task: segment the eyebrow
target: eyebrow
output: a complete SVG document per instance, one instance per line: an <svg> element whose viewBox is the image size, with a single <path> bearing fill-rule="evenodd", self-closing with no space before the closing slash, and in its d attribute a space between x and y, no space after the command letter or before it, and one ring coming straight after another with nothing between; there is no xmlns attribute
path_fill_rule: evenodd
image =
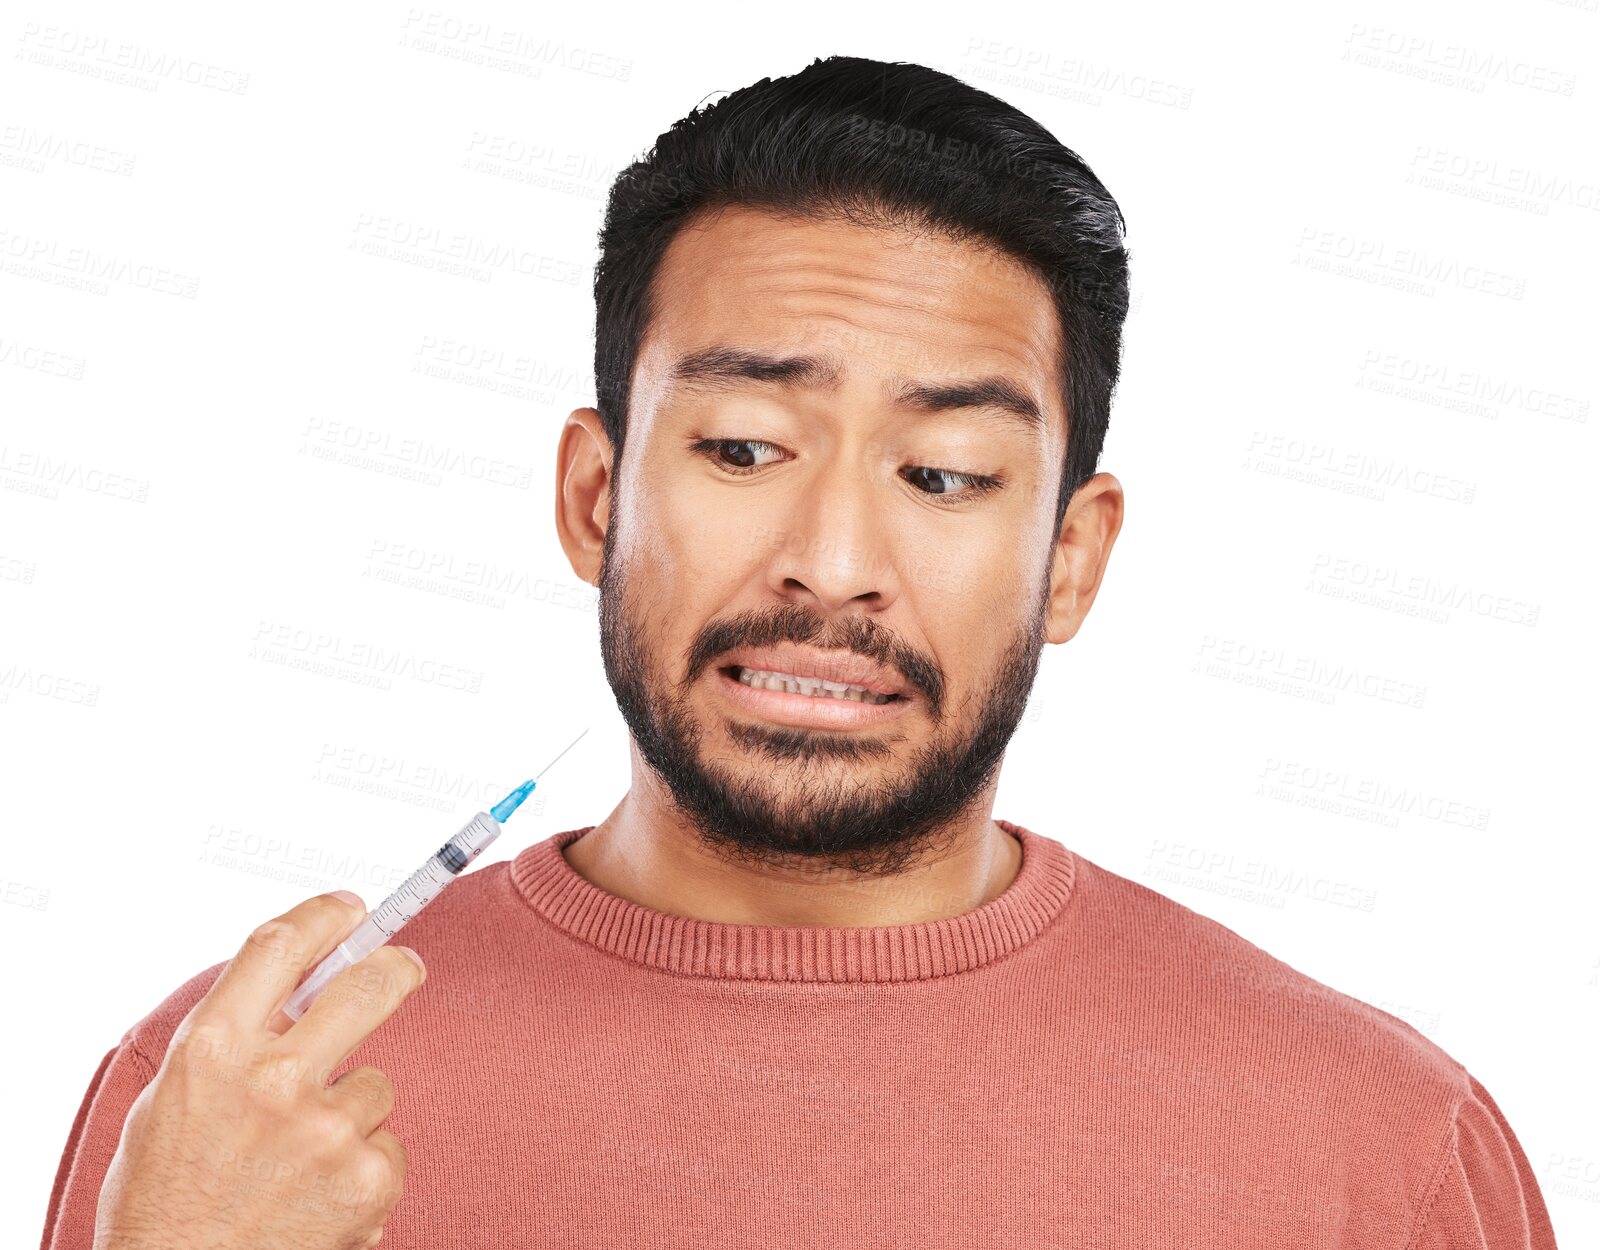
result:
<svg viewBox="0 0 1600 1250"><path fill-rule="evenodd" d="M709 390L732 389L750 382L831 390L838 387L843 373L837 359L814 356L776 356L757 351L724 346L713 346L680 356L672 367L670 379L691 388ZM932 382L891 375L891 400L899 406L927 413L957 410L985 411L1002 414L1023 425L1031 434L1044 430L1046 417L1027 391L1007 377L992 375L952 382Z"/></svg>

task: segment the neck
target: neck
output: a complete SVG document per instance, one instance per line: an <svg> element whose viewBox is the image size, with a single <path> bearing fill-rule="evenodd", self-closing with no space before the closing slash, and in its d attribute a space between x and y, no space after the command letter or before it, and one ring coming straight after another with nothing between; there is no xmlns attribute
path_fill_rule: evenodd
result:
<svg viewBox="0 0 1600 1250"><path fill-rule="evenodd" d="M941 830L939 853L918 857L910 866L890 876L868 877L847 870L805 865L791 867L731 862L708 846L634 748L632 787L606 819L565 849L564 858L579 875L601 890L653 910L710 922L752 925L820 927L881 926L924 923L962 915L1000 895L1016 876L1023 856L1019 842L991 819L994 787L960 824Z"/></svg>

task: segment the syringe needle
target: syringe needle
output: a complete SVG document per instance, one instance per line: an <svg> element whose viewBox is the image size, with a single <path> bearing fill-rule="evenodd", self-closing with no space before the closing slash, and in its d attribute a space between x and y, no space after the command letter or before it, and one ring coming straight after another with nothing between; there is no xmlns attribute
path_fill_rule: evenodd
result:
<svg viewBox="0 0 1600 1250"><path fill-rule="evenodd" d="M542 776L544 771L546 771L575 745L588 732L587 728L574 739L572 743L547 764L545 769L535 775L535 781Z"/></svg>

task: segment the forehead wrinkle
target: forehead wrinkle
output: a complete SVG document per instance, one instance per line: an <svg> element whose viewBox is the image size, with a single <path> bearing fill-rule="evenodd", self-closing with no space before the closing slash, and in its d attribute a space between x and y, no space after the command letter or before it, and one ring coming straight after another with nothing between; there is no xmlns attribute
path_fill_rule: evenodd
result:
<svg viewBox="0 0 1600 1250"><path fill-rule="evenodd" d="M876 309L898 312L916 312L943 320L990 328L992 323L968 313L967 307L975 302L960 287L935 279L918 281L899 273L888 276L838 270L821 277L772 264L751 272L750 293L785 299L813 298L860 302Z"/></svg>
<svg viewBox="0 0 1600 1250"><path fill-rule="evenodd" d="M879 379L878 389L892 402L914 377L917 385L939 389L1010 372L1010 380L1044 416L1040 423L998 408L966 408L966 413L1046 432L1054 427L1062 332L1054 302L1010 256L986 253L975 259L946 257L938 247L911 250L911 264L899 263L908 251L887 241L863 255L787 232L765 241L743 228L717 242L708 234L674 240L672 261L662 267L687 288L671 303L691 320L707 318L746 330L759 325L769 342L751 349L772 356L817 356L837 366L837 376L793 374L769 379L774 389L806 385L825 392L860 379ZM807 340L838 338L819 328L825 322L841 323L857 341L827 354L808 350ZM763 383L710 377L681 380L690 389L723 391ZM976 332L976 342L951 343L937 329L942 324ZM669 397L681 382L675 369L665 388ZM952 359L961 361L959 377L945 377ZM1042 379L1047 387L1042 401L1033 384ZM1028 297L1036 289L1047 296L1043 303ZM963 291L963 281L977 284L975 291Z"/></svg>
<svg viewBox="0 0 1600 1250"><path fill-rule="evenodd" d="M1006 311L1017 314L997 323L993 318L994 307L983 308L992 293L985 291L982 298L972 298L971 293L937 280L915 283L897 277L885 282L855 274L855 287L908 287L946 297L935 300L908 298L876 290L849 289L845 283L818 283L773 264L761 270L771 280L750 284L749 293L766 296L775 307L806 317L828 317L848 321L871 335L928 338L926 331L900 323L890 332L871 327L874 318L854 307L847 310L785 307L797 304L845 301L866 306L869 310L897 314L911 313L992 336L997 330L1009 341L1004 345L975 348L1025 357L1030 368L1038 364L1039 344L1035 341L1041 315L1045 321L1046 352L1057 349L1059 337L1058 313L1053 300L1046 298L1042 306L1027 297L1032 287L1025 279L1006 283Z"/></svg>

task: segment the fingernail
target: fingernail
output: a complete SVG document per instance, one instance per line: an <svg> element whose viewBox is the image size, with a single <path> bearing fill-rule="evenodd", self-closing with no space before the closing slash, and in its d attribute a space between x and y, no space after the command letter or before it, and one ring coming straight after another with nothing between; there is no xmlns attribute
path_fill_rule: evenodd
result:
<svg viewBox="0 0 1600 1250"><path fill-rule="evenodd" d="M398 949L415 961L425 981L426 975L426 967L422 959L418 953L409 947L399 946Z"/></svg>
<svg viewBox="0 0 1600 1250"><path fill-rule="evenodd" d="M333 896L341 899L351 905L364 911L365 909L363 900L356 894L347 890L338 890L331 893Z"/></svg>

